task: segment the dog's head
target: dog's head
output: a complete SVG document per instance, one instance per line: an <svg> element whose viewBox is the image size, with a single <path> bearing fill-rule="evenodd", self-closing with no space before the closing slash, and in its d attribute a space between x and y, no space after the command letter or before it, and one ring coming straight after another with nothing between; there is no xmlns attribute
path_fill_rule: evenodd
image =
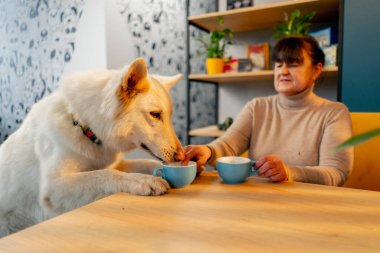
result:
<svg viewBox="0 0 380 253"><path fill-rule="evenodd" d="M117 105L113 111L114 124L112 128L110 139L121 151L128 151L131 147L131 143L135 147L140 147L146 150L154 156L163 161L174 161L176 156L182 152L182 147L174 131L171 120L172 112L172 104L170 95L168 90L177 82L181 79L181 75L169 77L156 76L148 74L146 63L143 59L137 59L123 70L119 74L119 78L113 78L108 82L118 82L117 88L113 90L116 94L115 99Z"/></svg>

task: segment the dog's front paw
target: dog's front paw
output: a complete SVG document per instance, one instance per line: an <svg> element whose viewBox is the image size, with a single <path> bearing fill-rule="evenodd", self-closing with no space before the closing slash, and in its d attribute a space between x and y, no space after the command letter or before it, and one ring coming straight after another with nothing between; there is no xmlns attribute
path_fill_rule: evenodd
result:
<svg viewBox="0 0 380 253"><path fill-rule="evenodd" d="M163 179L159 177L155 177L150 175L139 175L137 179L137 180L132 183L129 188L129 192L132 194L139 195L161 195L167 192L170 187L168 183Z"/></svg>

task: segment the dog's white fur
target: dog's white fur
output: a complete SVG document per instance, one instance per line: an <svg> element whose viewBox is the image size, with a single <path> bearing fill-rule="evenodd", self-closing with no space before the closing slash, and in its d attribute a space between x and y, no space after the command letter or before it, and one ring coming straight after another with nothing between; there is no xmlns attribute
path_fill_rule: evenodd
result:
<svg viewBox="0 0 380 253"><path fill-rule="evenodd" d="M148 75L144 59L138 59L121 71L101 71L73 74L65 78L60 88L34 105L21 127L0 146L0 236L6 235L116 192L125 192L142 195L159 195L164 193L170 188L165 180L151 175L152 169L159 166L160 162L153 160L123 160L123 153L141 146L148 148L153 155L164 161L174 161L176 153L182 152L182 148L176 136L171 123L171 101L167 88L179 80L180 76L166 78ZM81 128L74 125L72 113L83 124L88 125L102 142L99 146L86 137Z"/></svg>

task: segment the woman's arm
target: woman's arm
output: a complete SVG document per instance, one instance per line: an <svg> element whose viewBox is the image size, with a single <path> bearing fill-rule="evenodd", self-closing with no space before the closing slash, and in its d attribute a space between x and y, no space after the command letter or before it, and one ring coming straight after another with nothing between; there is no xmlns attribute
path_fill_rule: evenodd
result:
<svg viewBox="0 0 380 253"><path fill-rule="evenodd" d="M253 113L254 101L247 103L246 105L236 118L234 122L224 135L215 140L209 144L207 146L211 149L212 153L210 159L208 160L208 164L215 164L216 158L223 156L236 156L241 154L249 148L251 134L253 121Z"/></svg>
<svg viewBox="0 0 380 253"><path fill-rule="evenodd" d="M339 186L343 185L347 179L353 167L353 148L349 148L335 153L335 147L352 136L352 131L350 115L348 109L343 104L339 104L331 113L326 122L319 150L319 166L288 166L288 180L299 181L303 182Z"/></svg>

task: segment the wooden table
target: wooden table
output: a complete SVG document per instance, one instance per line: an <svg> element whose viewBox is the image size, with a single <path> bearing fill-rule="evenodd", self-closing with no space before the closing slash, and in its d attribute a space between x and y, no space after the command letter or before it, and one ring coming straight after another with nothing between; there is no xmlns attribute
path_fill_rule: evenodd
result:
<svg viewBox="0 0 380 253"><path fill-rule="evenodd" d="M122 193L116 194L4 238L0 240L0 252L138 252L285 252L380 252L380 192L376 192L298 183L271 183L261 178L250 178L246 183L238 185L227 185L222 183L215 173L209 172L198 178L190 187L179 189L171 189L168 194L156 197L134 196Z"/></svg>

